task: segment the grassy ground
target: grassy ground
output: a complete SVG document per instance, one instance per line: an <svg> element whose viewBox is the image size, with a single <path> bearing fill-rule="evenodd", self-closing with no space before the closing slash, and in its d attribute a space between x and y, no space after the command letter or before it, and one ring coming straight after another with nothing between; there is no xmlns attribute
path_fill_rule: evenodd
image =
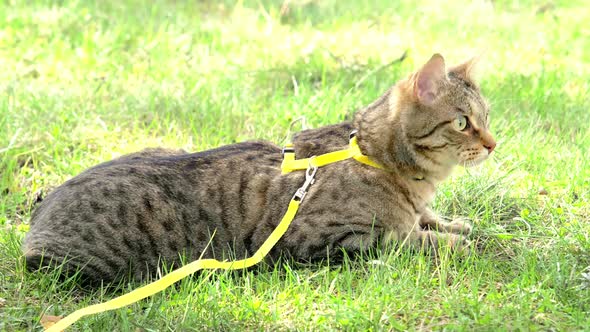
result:
<svg viewBox="0 0 590 332"><path fill-rule="evenodd" d="M151 6L142 1L18 1L0 1L0 330L38 330L40 315L64 315L80 307L116 296L110 291L83 292L70 281L59 282L55 276L26 272L19 248L35 200L42 194L91 165L149 146L166 146L196 151L254 137L282 143L290 121L304 115L312 127L338 122L373 99L436 52L442 52L451 64L484 50L481 87L492 103L492 130L500 143L491 161L476 169L460 170L440 188L434 207L445 215L467 215L476 222L473 237L477 251L461 261L445 255L437 263L425 256L387 250L335 266L300 266L288 263L274 270L266 267L247 272L205 274L179 282L178 286L127 308L83 319L74 328L81 330L395 330L585 330L590 326L590 85L590 10L585 1L472 1L339 1L291 0L287 11L281 12L282 1L153 1ZM407 51L404 62L387 65ZM123 292L138 285L122 285Z"/></svg>

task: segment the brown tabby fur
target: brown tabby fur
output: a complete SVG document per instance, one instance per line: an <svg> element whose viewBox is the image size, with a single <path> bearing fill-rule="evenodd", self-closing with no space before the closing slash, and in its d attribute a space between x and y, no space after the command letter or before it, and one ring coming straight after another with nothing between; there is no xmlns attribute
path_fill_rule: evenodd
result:
<svg viewBox="0 0 590 332"><path fill-rule="evenodd" d="M126 275L140 279L156 271L161 260L178 264L180 253L192 260L202 257L244 257L253 254L280 221L294 192L304 181L303 171L281 175L281 148L269 142L245 142L197 153L153 149L125 156L89 169L55 189L33 213L30 230L22 246L30 269L64 262L65 274L80 268L84 279L91 281L111 281ZM362 152L385 167L386 171L368 166L351 159L322 167L317 172L316 179L287 232L272 251L270 260L281 254L304 260L337 255L343 250L355 252L374 246L378 241L399 241L411 246L435 249L441 242L456 248L463 248L466 242L464 234L470 232L470 224L460 222L444 223L427 208L434 196L436 185L446 177L456 164L475 165L486 158L496 145L488 130L488 107L470 75L472 61L446 71L443 57L435 54L419 71L399 82L372 104L357 113L353 121L301 132L295 136L294 143L297 159L347 148L349 133L354 129L358 130L358 141ZM469 126L462 131L453 127L457 114L464 114L469 120Z"/></svg>

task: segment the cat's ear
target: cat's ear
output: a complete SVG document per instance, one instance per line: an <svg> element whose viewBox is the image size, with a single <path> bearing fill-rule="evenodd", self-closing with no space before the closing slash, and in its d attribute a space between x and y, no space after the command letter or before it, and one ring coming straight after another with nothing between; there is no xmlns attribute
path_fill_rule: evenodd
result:
<svg viewBox="0 0 590 332"><path fill-rule="evenodd" d="M443 81L447 80L447 77L444 58L439 54L434 54L431 58L420 70L417 74L414 85L414 92L416 97L419 102L425 105L432 105L440 93L440 87Z"/></svg>
<svg viewBox="0 0 590 332"><path fill-rule="evenodd" d="M450 68L448 73L452 73L466 80L475 85L477 85L478 71L477 72L478 64L483 56L477 55L460 64Z"/></svg>

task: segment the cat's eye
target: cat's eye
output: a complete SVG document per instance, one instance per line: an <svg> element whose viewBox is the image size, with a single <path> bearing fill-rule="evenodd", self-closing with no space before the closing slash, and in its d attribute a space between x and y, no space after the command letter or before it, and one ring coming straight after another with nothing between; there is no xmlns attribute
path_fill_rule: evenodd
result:
<svg viewBox="0 0 590 332"><path fill-rule="evenodd" d="M462 115L459 114L455 120L454 119L453 124L456 130L461 131L466 130L464 129L468 128L468 121L466 117Z"/></svg>

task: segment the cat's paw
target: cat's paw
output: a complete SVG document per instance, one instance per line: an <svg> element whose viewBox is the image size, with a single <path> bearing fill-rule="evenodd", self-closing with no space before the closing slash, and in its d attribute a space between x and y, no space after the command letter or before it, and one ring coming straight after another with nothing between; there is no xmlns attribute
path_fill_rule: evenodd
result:
<svg viewBox="0 0 590 332"><path fill-rule="evenodd" d="M468 255L471 251L471 244L472 242L465 237L460 235L456 235L461 238L453 247L454 252L459 254L462 255Z"/></svg>
<svg viewBox="0 0 590 332"><path fill-rule="evenodd" d="M446 228L447 232L453 233L455 234L468 235L472 233L473 227L469 219L465 217L458 217L460 218L455 218L447 224L445 228Z"/></svg>
<svg viewBox="0 0 590 332"><path fill-rule="evenodd" d="M453 252L463 254L469 254L471 246L471 241L468 240L466 236L460 234L450 233L442 233L434 231L421 231L417 233L417 237L421 240L420 243L422 249L427 249L433 254L437 255L441 252Z"/></svg>
<svg viewBox="0 0 590 332"><path fill-rule="evenodd" d="M468 240L466 236L458 234L449 233L446 237L448 238L446 239L448 244L451 248L453 252L468 253L470 249L471 243L472 242Z"/></svg>

